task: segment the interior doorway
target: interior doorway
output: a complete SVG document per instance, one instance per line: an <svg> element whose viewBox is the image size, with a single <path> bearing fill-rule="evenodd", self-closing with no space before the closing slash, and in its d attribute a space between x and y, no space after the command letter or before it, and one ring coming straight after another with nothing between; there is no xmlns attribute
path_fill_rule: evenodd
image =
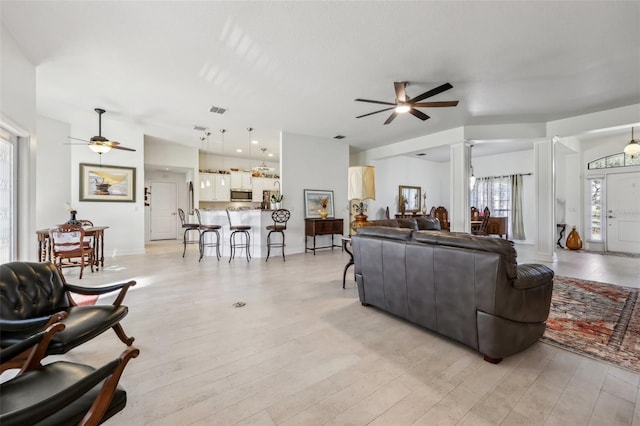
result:
<svg viewBox="0 0 640 426"><path fill-rule="evenodd" d="M177 188L175 182L150 181L150 240L164 240L177 238Z"/></svg>
<svg viewBox="0 0 640 426"><path fill-rule="evenodd" d="M607 251L640 254L640 171L631 173L609 174L606 177L606 195Z"/></svg>

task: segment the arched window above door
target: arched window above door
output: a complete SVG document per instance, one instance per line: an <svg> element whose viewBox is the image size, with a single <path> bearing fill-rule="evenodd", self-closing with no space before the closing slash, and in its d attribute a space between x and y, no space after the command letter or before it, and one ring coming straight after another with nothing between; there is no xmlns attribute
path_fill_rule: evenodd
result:
<svg viewBox="0 0 640 426"><path fill-rule="evenodd" d="M600 158L596 160L592 161L587 164L587 169L590 170L602 169L620 167L635 166L640 165L640 156L633 158L623 152Z"/></svg>

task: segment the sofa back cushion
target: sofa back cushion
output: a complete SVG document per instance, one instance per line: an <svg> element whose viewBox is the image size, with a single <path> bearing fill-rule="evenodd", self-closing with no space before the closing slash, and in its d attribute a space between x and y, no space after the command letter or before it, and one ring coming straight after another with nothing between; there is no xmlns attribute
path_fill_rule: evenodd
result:
<svg viewBox="0 0 640 426"><path fill-rule="evenodd" d="M65 290L63 280L57 269L52 263L22 262L12 262L0 265L0 317L4 319L13 320L43 317L70 307L70 303Z"/></svg>
<svg viewBox="0 0 640 426"><path fill-rule="evenodd" d="M383 238L392 240L409 241L411 237L413 231L409 229L381 226L368 226L359 228L357 234L359 236L381 237Z"/></svg>
<svg viewBox="0 0 640 426"><path fill-rule="evenodd" d="M438 219L434 217L420 216L415 218L419 230L440 230L441 228L440 223Z"/></svg>
<svg viewBox="0 0 640 426"><path fill-rule="evenodd" d="M477 236L464 233L448 232L419 231L412 234L412 240L417 242L482 251L496 253L500 254L504 262L507 277L512 280L517 278L517 254L514 248L512 241L484 236Z"/></svg>

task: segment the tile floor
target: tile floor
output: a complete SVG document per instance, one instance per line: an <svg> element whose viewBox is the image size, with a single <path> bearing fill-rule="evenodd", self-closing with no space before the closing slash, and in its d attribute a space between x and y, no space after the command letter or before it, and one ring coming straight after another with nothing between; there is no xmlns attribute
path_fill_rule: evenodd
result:
<svg viewBox="0 0 640 426"><path fill-rule="evenodd" d="M248 263L241 257L230 263L207 257L199 264L195 246L190 246L184 259L179 241L149 243L146 255L106 258L107 267L78 281L75 269L66 270L67 281L91 286L132 279L138 282L125 300L131 311L123 323L126 332L135 337L142 354L128 365L121 382L130 395L127 407L107 423L115 425L512 425L640 425L640 375L539 342L527 350L494 365L483 361L481 354L377 310L360 306L354 281L348 281L346 291L341 288L342 270L349 256L338 249L309 254L288 255L285 263L277 255L267 262L257 258ZM558 274L640 287L640 259L563 251L552 267ZM76 361L97 365L117 356L124 346L110 331L66 355ZM533 252L533 246L518 246L519 263L527 263ZM245 308L232 307L236 301L246 302Z"/></svg>

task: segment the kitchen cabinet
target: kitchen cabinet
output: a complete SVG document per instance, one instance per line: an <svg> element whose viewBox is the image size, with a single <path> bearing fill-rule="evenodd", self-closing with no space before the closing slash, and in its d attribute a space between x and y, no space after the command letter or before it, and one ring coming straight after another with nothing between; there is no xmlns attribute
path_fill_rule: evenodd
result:
<svg viewBox="0 0 640 426"><path fill-rule="evenodd" d="M228 174L208 173L200 173L200 182L204 183L204 187L201 186L199 190L199 197L200 201L221 201L230 202L230 177ZM222 185L222 179L225 179L225 185ZM206 185L207 179L209 182L209 186Z"/></svg>
<svg viewBox="0 0 640 426"><path fill-rule="evenodd" d="M231 184L230 188L235 189L252 189L252 179L251 172L237 171L232 171L230 177L231 175Z"/></svg>

